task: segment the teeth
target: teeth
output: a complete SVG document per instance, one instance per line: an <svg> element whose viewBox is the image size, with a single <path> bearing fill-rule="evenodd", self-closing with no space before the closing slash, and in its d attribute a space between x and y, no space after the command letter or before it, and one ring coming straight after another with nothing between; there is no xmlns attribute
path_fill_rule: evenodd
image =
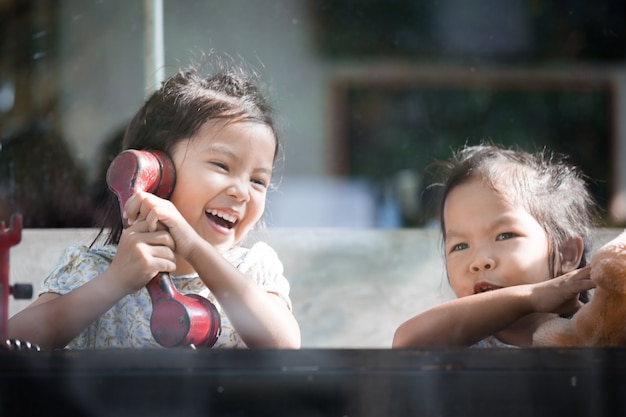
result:
<svg viewBox="0 0 626 417"><path fill-rule="evenodd" d="M209 213L213 215L221 218L231 223L235 223L237 220L238 219L234 216L221 212L214 210L209 210Z"/></svg>

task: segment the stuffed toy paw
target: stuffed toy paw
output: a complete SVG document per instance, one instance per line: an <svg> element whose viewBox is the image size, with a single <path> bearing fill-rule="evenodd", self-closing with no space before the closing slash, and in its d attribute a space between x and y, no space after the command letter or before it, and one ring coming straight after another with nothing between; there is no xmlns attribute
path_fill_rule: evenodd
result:
<svg viewBox="0 0 626 417"><path fill-rule="evenodd" d="M626 346L626 230L618 236L601 247L592 257L590 263L591 268L590 277L597 284L591 300L577 311L571 319L556 318L541 325L535 332L533 336L533 346Z"/></svg>

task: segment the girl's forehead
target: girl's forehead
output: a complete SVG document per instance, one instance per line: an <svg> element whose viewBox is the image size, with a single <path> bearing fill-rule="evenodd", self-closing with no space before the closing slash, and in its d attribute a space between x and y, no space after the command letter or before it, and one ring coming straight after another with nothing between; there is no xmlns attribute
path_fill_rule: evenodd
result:
<svg viewBox="0 0 626 417"><path fill-rule="evenodd" d="M487 185L504 200L511 204L518 204L523 205L524 195L523 184L528 184L532 176L532 172L526 167L510 162L497 162L490 166L487 166L482 169L475 170L470 176L468 181L480 181Z"/></svg>
<svg viewBox="0 0 626 417"><path fill-rule="evenodd" d="M204 124L192 137L179 140L171 150L173 154L183 153L187 154L192 153L197 154L218 153L236 155L252 151L260 157L268 158L273 162L275 157L277 140L272 129L264 123L249 121L226 122L222 121L211 121Z"/></svg>
<svg viewBox="0 0 626 417"><path fill-rule="evenodd" d="M468 216L475 216L479 217L490 216L499 211L515 211L519 209L528 212L526 205L524 200L517 197L517 193L510 188L512 188L508 182L501 182L495 183L483 177L474 177L456 185L450 189L443 203L442 214L446 224L455 219L458 221L465 222L464 218Z"/></svg>
<svg viewBox="0 0 626 417"><path fill-rule="evenodd" d="M277 140L271 128L267 125L260 122L248 120L212 120L205 122L191 139L196 140L206 141L206 142L236 139L243 137L254 139L258 137L264 137L271 136L274 143Z"/></svg>

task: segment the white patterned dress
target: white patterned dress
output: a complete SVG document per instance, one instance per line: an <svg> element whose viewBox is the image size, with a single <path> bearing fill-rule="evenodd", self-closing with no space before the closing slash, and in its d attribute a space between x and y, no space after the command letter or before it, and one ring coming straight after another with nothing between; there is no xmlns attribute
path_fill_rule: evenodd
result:
<svg viewBox="0 0 626 417"><path fill-rule="evenodd" d="M87 328L65 347L71 349L108 348L154 348L161 347L152 336L150 328L150 319L152 311L152 303L146 287L126 296ZM57 264L43 281L40 290L40 294L51 292L63 295L81 286L107 269L116 253L117 246L111 245L90 249L83 244L65 248ZM274 250L266 243L258 242L250 248L236 247L223 254L226 259L263 289L280 296L291 311L292 306L289 296L290 286L283 274L283 266ZM196 274L171 278L178 291L184 294L194 293L205 297L215 304L221 316L221 333L213 348L247 348L217 301Z"/></svg>
<svg viewBox="0 0 626 417"><path fill-rule="evenodd" d="M518 346L511 345L500 341L494 336L490 336L469 347L472 348L518 348Z"/></svg>

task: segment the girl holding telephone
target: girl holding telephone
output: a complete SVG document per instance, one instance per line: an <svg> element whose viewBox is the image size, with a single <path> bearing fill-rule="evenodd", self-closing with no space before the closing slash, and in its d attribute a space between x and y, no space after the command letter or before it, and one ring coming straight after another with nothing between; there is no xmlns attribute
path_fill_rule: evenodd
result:
<svg viewBox="0 0 626 417"><path fill-rule="evenodd" d="M219 333L207 346L241 348L249 347L300 348L300 329L291 311L288 282L284 276L282 264L273 249L261 241L247 249L239 244L262 217L279 145L270 107L261 93L254 76L223 59L217 59L215 73L206 79L196 70L182 71L165 81L160 89L151 95L130 122L125 134L122 148L160 152L170 158L175 172L175 182L169 200L139 189L127 198L120 213L120 204L112 193L110 214L102 225L109 234L103 247L69 246L41 285L40 297L8 321L8 337L29 341L45 348L146 348L163 346L150 331L154 300L146 287L158 273L168 273L176 290L209 300L219 315Z"/></svg>

